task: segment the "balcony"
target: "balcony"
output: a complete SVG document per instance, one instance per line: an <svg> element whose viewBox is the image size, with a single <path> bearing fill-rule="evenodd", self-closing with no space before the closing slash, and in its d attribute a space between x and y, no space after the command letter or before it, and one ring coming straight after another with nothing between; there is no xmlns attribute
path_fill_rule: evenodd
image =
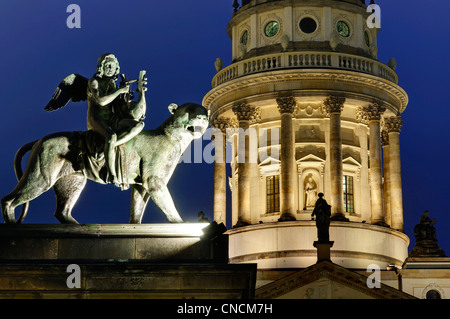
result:
<svg viewBox="0 0 450 319"><path fill-rule="evenodd" d="M385 79L398 84L398 77L394 70L382 63L376 60L359 56L334 52L317 52L309 51L307 52L282 52L274 54L270 54L247 59L236 62L218 72L213 78L211 84L213 88L232 80L245 76L262 72L295 69L337 69L364 73Z"/></svg>

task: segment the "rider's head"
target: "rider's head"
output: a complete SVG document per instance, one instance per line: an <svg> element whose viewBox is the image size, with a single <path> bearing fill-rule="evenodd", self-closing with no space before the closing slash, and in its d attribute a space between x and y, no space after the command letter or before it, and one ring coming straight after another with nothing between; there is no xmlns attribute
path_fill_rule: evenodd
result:
<svg viewBox="0 0 450 319"><path fill-rule="evenodd" d="M98 60L96 76L100 78L106 77L110 78L117 79L118 76L120 72L120 68L118 60L113 54L109 53L105 53L100 56Z"/></svg>

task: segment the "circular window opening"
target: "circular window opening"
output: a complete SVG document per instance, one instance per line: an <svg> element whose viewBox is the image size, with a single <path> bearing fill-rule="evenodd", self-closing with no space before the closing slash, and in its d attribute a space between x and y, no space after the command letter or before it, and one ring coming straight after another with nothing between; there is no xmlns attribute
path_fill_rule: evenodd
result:
<svg viewBox="0 0 450 319"><path fill-rule="evenodd" d="M315 20L309 17L305 17L307 18L304 18L300 21L299 26L302 32L309 34L315 32L317 28L317 24Z"/></svg>
<svg viewBox="0 0 450 319"><path fill-rule="evenodd" d="M350 29L347 23L343 21L339 21L337 24L337 32L343 37L349 37L350 33Z"/></svg>
<svg viewBox="0 0 450 319"><path fill-rule="evenodd" d="M271 21L267 23L264 29L264 34L268 37L272 37L276 35L279 31L280 27L279 23L276 21Z"/></svg>
<svg viewBox="0 0 450 319"><path fill-rule="evenodd" d="M426 294L426 299L441 299L441 295L440 294L437 290L429 290Z"/></svg>
<svg viewBox="0 0 450 319"><path fill-rule="evenodd" d="M369 35L367 31L365 31L364 34L364 39L367 46L370 46L370 40Z"/></svg>
<svg viewBox="0 0 450 319"><path fill-rule="evenodd" d="M249 34L247 30L245 30L241 37L241 43L245 45L247 44L248 40Z"/></svg>

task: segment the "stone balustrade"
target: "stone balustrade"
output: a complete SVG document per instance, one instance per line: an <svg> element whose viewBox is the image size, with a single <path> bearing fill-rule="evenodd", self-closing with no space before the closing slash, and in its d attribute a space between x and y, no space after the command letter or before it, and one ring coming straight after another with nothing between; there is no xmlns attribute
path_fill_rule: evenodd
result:
<svg viewBox="0 0 450 319"><path fill-rule="evenodd" d="M307 52L283 52L265 55L247 59L236 62L218 72L213 78L211 84L213 88L234 79L244 76L260 72L274 71L284 69L307 68L325 68L346 70L360 72L373 75L393 82L398 84L398 77L394 70L379 61L359 56L334 52L317 52L309 51Z"/></svg>

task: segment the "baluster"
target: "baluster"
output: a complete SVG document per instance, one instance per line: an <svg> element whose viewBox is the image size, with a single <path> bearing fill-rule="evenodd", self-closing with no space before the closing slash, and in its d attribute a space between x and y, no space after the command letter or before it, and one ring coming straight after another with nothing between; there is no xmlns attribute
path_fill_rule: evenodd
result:
<svg viewBox="0 0 450 319"><path fill-rule="evenodd" d="M281 56L278 56L277 61L277 65L279 68L282 67L281 62Z"/></svg>

